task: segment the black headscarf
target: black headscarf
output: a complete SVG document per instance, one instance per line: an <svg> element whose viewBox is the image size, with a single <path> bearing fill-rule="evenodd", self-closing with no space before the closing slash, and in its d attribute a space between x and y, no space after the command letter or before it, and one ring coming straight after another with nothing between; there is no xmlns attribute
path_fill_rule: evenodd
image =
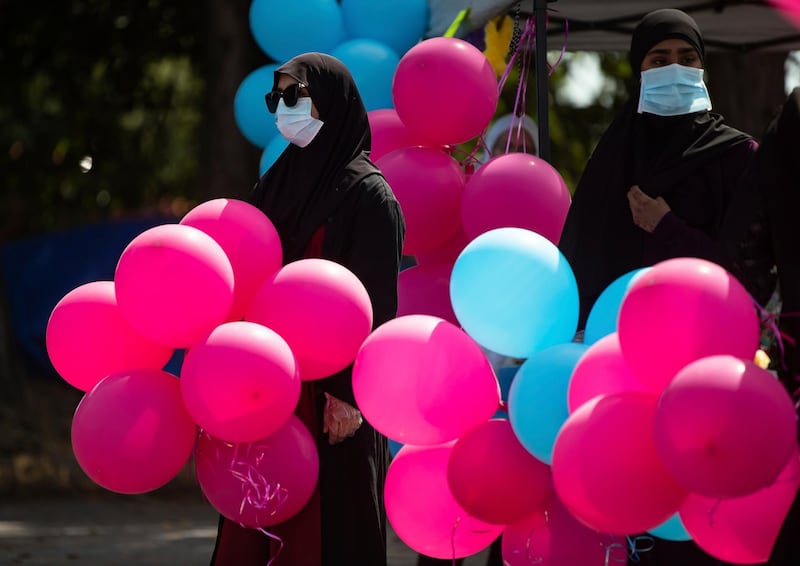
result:
<svg viewBox="0 0 800 566"><path fill-rule="evenodd" d="M379 171L367 156L371 148L371 136L367 113L350 72L338 59L324 53L306 53L293 58L275 71L274 85L278 83L280 74L286 74L306 85L312 100L324 124L312 142L304 148L290 144L258 182L249 200L264 211L276 227L282 243L285 263L301 258L312 236L344 199L347 192L360 180Z"/></svg>
<svg viewBox="0 0 800 566"><path fill-rule="evenodd" d="M626 195L630 187L635 184L652 197L664 195L669 202L668 191L698 169L740 143L747 142L751 137L726 125L720 115L705 111L686 115L666 117L637 113L639 93L637 89L601 138L583 173L575 192L559 245L574 271L581 296L581 327L585 321L594 300L615 279L631 270L643 267L642 251L647 234L633 223ZM639 77L641 64L647 52L657 43L670 38L684 39L697 49L700 57L704 57L704 44L694 19L679 10L665 9L650 13L641 20L632 36L630 58L635 77Z"/></svg>

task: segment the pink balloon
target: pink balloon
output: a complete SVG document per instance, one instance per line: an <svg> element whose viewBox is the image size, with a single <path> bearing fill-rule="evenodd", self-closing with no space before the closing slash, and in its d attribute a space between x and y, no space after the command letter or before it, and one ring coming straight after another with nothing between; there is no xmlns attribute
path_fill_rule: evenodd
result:
<svg viewBox="0 0 800 566"><path fill-rule="evenodd" d="M800 0L769 0L772 5L786 18L793 23L796 27L800 28Z"/></svg>
<svg viewBox="0 0 800 566"><path fill-rule="evenodd" d="M71 427L72 448L78 463L83 470L95 483L108 490L124 494L135 494L148 492L163 486L175 477L189 460L196 438L196 426L184 408L180 393L179 380L167 372L151 369L130 369L107 376L83 397L76 410Z"/></svg>
<svg viewBox="0 0 800 566"><path fill-rule="evenodd" d="M222 324L188 351L182 364L180 385L184 401L189 412L197 423L210 434L229 442L250 442L270 435L283 426L296 407L301 392L295 359L287 343L274 331L256 323L237 321Z"/></svg>
<svg viewBox="0 0 800 566"><path fill-rule="evenodd" d="M374 162L394 150L406 147L420 145L418 137L414 136L403 123L395 109L376 109L367 113L372 139L372 145L370 157Z"/></svg>
<svg viewBox="0 0 800 566"><path fill-rule="evenodd" d="M793 401L781 383L768 371L749 361L744 361L731 356L712 356L690 363L681 370L662 393L655 415L654 428L657 449L663 462L677 480L691 492L710 497L736 497L746 495L773 483L796 447L797 419Z"/></svg>
<svg viewBox="0 0 800 566"><path fill-rule="evenodd" d="M620 307L618 333L623 354L629 366L641 381L657 392L662 391L679 370L692 361L718 354L727 354L744 359L753 359L759 343L760 332L758 318L753 300L738 280L718 265L701 259L684 257L668 260L657 264L637 277L630 286Z"/></svg>
<svg viewBox="0 0 800 566"><path fill-rule="evenodd" d="M721 560L737 564L759 564L768 562L773 547L800 485L800 461L796 449L781 473L773 484L747 496L721 499L705 497L692 493L681 506L679 512L687 531L699 547L709 554Z"/></svg>
<svg viewBox="0 0 800 566"><path fill-rule="evenodd" d="M619 393L628 391L649 392L648 388L631 371L622 355L617 334L613 333L603 337L589 347L579 360L574 369L569 383L568 394L568 411L573 412L584 403L597 396Z"/></svg>
<svg viewBox="0 0 800 566"><path fill-rule="evenodd" d="M313 258L299 260L286 265L262 285L246 314L246 320L259 323L276 331L289 345L297 360L301 380L312 380L327 377L345 368L353 362L360 346L372 330L373 314L369 295L358 277L342 265L329 260Z"/></svg>
<svg viewBox="0 0 800 566"><path fill-rule="evenodd" d="M664 522L677 511L688 493L669 473L658 457L651 427L658 400L653 396L636 392L628 392L595 398L585 403L569 416L557 436L553 451L552 469L555 489L560 499L576 518L591 528L611 534L624 535L646 531Z"/></svg>
<svg viewBox="0 0 800 566"><path fill-rule="evenodd" d="M508 566L529 566L533 565L550 566L604 566L608 564L623 564L627 562L625 540L615 541L613 537L599 533L585 526L575 519L564 507L554 493L542 508L520 520L508 525L503 533L502 548L504 564Z"/></svg>
<svg viewBox="0 0 800 566"><path fill-rule="evenodd" d="M488 523L505 525L522 519L541 508L552 491L549 466L535 458L524 448L515 435L507 419L492 419L473 428L460 437L452 449L447 470L448 483L455 500L471 515Z"/></svg>
<svg viewBox="0 0 800 566"><path fill-rule="evenodd" d="M169 360L173 353L171 348L151 341L135 331L122 315L117 305L113 281L96 281L79 286L68 293L56 304L50 316L46 331L46 345L50 361L63 379L80 390L88 391L107 375L134 367L146 369L161 369Z"/></svg>
<svg viewBox="0 0 800 566"><path fill-rule="evenodd" d="M442 245L456 233L461 223L460 216L461 199L464 186L464 175L457 161L440 149L427 147L409 147L395 150L381 157L376 163L383 173L397 198L402 210L406 225L406 232L402 253L410 255L434 249Z"/></svg>
<svg viewBox="0 0 800 566"><path fill-rule="evenodd" d="M425 252L419 252L414 255L417 265L424 265L441 263L453 265L460 254L470 241L464 233L463 227L460 224L455 234L442 244L436 248Z"/></svg>
<svg viewBox="0 0 800 566"><path fill-rule="evenodd" d="M402 316L414 314L425 314L438 317L458 326L458 322L450 302L449 285L453 264L431 264L411 267L404 270L399 274L398 283L398 303L397 316Z"/></svg>
<svg viewBox="0 0 800 566"><path fill-rule="evenodd" d="M398 537L415 551L434 558L453 559L473 554L490 545L502 532L504 526L488 524L472 516L458 504L448 486L447 477L447 468L453 442L434 446L403 446L394 457L387 473L384 495L387 517Z"/></svg>
<svg viewBox="0 0 800 566"><path fill-rule="evenodd" d="M278 524L297 514L311 498L318 480L319 460L314 439L300 419L292 415L284 425L268 437L249 443L237 444L223 441L210 435L204 431L199 436L195 453L195 467L197 479L203 493L215 509L225 517L246 527L255 528Z"/></svg>
<svg viewBox="0 0 800 566"><path fill-rule="evenodd" d="M225 321L233 302L234 276L230 262L221 247L208 235L194 227L177 224L167 224L148 229L131 241L122 253L117 265L114 279L117 302L124 317L142 335L154 341L176 348L189 347L219 324Z"/></svg>
<svg viewBox="0 0 800 566"><path fill-rule="evenodd" d="M392 88L393 101L398 115L413 134L433 145L459 144L477 136L487 127L495 112L499 96L496 75L491 65L481 51L464 40L444 37L435 37L420 42L406 52L396 68Z"/></svg>
<svg viewBox="0 0 800 566"><path fill-rule="evenodd" d="M499 384L483 351L464 331L440 318L427 315L407 315L384 323L367 338L358 353L353 371L353 389L357 403L367 420L386 436L404 444L430 445L454 440L474 426L490 418L499 406L500 396Z"/></svg>
<svg viewBox="0 0 800 566"><path fill-rule="evenodd" d="M282 252L281 243L276 229L267 216L255 206L241 200L221 198L203 202L191 210L181 219L180 224L195 227L209 235L221 246L231 263L234 276L234 287L233 304L226 320L243 320L247 308L264 280L282 267Z"/></svg>
<svg viewBox="0 0 800 566"><path fill-rule="evenodd" d="M510 227L523 228L538 233L557 245L559 241L571 200L570 194L560 174L546 161L528 153L509 153L492 158L471 175L465 187L462 200L461 217L465 232L470 240L495 228Z"/></svg>

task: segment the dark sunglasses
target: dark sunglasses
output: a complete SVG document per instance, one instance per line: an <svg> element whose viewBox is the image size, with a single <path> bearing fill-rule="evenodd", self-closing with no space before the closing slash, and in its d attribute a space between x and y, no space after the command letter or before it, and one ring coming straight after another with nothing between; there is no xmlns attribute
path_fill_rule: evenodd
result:
<svg viewBox="0 0 800 566"><path fill-rule="evenodd" d="M307 88L307 85L300 83L295 83L284 89L274 89L265 95L265 99L266 105L270 113L275 113L281 98L283 99L287 107L293 107L297 104L298 99L307 95L301 95L299 90Z"/></svg>

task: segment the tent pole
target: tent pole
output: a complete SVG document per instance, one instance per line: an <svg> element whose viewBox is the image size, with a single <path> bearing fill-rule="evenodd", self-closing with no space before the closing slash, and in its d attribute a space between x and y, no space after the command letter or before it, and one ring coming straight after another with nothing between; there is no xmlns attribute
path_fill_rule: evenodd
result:
<svg viewBox="0 0 800 566"><path fill-rule="evenodd" d="M551 161L549 131L549 106L547 84L547 47L546 14L548 0L533 0L535 23L535 56L537 111L537 121L539 137L538 156L549 162Z"/></svg>

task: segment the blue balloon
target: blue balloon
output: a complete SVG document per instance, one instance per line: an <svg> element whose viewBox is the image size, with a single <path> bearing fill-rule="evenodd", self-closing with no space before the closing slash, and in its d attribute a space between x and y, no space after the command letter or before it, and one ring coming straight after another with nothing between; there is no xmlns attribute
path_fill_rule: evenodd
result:
<svg viewBox="0 0 800 566"><path fill-rule="evenodd" d="M342 0L341 7L345 28L350 38L376 39L385 43L397 54L402 55L422 38L427 30L429 15L428 0Z"/></svg>
<svg viewBox="0 0 800 566"><path fill-rule="evenodd" d="M297 55L307 52L318 52L329 53L346 38L342 14L340 7L336 0L253 0L249 14L251 32L258 46L269 56L280 63L285 62Z"/></svg>
<svg viewBox="0 0 800 566"><path fill-rule="evenodd" d="M467 333L481 345L497 353L517 358L526 359L536 352L554 345L571 341L577 326L579 303L577 285L573 272L567 261L553 243L537 233L520 228L500 228L480 234L462 250L453 267L450 284L451 302L458 321Z"/></svg>
<svg viewBox="0 0 800 566"><path fill-rule="evenodd" d="M399 63L399 56L386 44L376 40L368 39L352 39L341 44L330 54L342 62L351 73L358 88L367 111L389 108L393 108L392 89L392 83L395 71Z"/></svg>
<svg viewBox="0 0 800 566"><path fill-rule="evenodd" d="M530 453L543 462L551 465L553 447L559 431L569 415L567 400L568 386L574 368L589 346L577 343L563 343L538 352L524 362L518 371L511 386L508 402L510 423L515 434L520 442Z"/></svg>
<svg viewBox="0 0 800 566"><path fill-rule="evenodd" d="M274 163L287 147L289 142L279 134L272 139L262 153L259 165L259 176L263 175Z"/></svg>
<svg viewBox="0 0 800 566"><path fill-rule="evenodd" d="M261 148L265 148L268 144L278 133L274 116L267 110L264 95L272 89L274 81L274 72L278 65L271 64L259 68L248 74L238 87L234 100L234 110L235 120L240 131L248 141Z"/></svg>
<svg viewBox="0 0 800 566"><path fill-rule="evenodd" d="M405 445L390 438L388 440L390 455L392 457L396 456L397 452Z"/></svg>
<svg viewBox="0 0 800 566"><path fill-rule="evenodd" d="M647 531L654 536L667 540L676 541L687 541L692 540L691 536L686 530L682 522L678 513L676 513L661 524Z"/></svg>
<svg viewBox="0 0 800 566"><path fill-rule="evenodd" d="M607 335L616 332L619 312L622 301L627 291L637 277L650 268L642 268L624 274L611 283L600 295L590 311L585 328L584 343L592 344Z"/></svg>

